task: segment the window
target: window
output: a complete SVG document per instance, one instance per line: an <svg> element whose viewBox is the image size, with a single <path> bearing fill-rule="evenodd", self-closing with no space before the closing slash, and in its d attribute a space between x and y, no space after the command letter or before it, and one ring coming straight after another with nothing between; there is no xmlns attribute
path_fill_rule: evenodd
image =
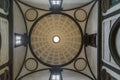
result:
<svg viewBox="0 0 120 80"><path fill-rule="evenodd" d="M62 8L61 9L62 4L62 0L50 0L51 9L50 7L50 9L54 12L59 12Z"/></svg>
<svg viewBox="0 0 120 80"><path fill-rule="evenodd" d="M62 0L51 0L52 5L60 5L61 1Z"/></svg>
<svg viewBox="0 0 120 80"><path fill-rule="evenodd" d="M24 34L15 33L15 37L14 42L15 40L14 44L15 42L15 47L23 46L27 46L28 42L28 37L26 33Z"/></svg>
<svg viewBox="0 0 120 80"><path fill-rule="evenodd" d="M50 71L51 72L49 80L64 80L62 78L62 74L61 73L62 69L61 68L53 67L55 68L51 68Z"/></svg>
<svg viewBox="0 0 120 80"><path fill-rule="evenodd" d="M55 74L57 75L52 75L52 76L51 80L60 80L60 75Z"/></svg>
<svg viewBox="0 0 120 80"><path fill-rule="evenodd" d="M21 39L22 39L20 35L16 35L15 38L15 43L16 45L20 45L21 43Z"/></svg>

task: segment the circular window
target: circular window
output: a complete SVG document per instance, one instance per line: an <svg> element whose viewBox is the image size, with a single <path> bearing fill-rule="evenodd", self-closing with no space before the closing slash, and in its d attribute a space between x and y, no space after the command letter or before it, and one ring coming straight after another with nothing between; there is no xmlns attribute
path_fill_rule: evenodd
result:
<svg viewBox="0 0 120 80"><path fill-rule="evenodd" d="M30 48L34 56L42 63L48 66L63 66L68 64L72 62L79 54L81 50L82 46L82 38L83 34L81 29L79 25L72 17L68 15L63 13L59 14L56 14L48 13L38 19L33 25L30 31Z"/></svg>

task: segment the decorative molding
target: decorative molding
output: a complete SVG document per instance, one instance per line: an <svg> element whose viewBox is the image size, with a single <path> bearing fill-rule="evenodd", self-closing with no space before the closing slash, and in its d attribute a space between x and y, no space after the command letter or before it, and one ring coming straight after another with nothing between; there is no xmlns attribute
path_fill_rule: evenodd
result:
<svg viewBox="0 0 120 80"><path fill-rule="evenodd" d="M84 58L77 58L74 62L74 68L78 71L84 71L86 68L88 63L87 62ZM79 63L79 64L78 66L77 63L79 61L83 60L81 61L84 61L81 63L85 62L84 63L84 65L83 64L81 65L80 62ZM82 67L83 66L82 68L78 68L80 64Z"/></svg>
<svg viewBox="0 0 120 80"><path fill-rule="evenodd" d="M110 32L109 39L109 46L111 54L115 62L120 66L120 51L119 53L116 47L116 40L117 34L120 28L120 16L115 23L114 23L112 28Z"/></svg>
<svg viewBox="0 0 120 80"><path fill-rule="evenodd" d="M118 74L120 74L120 70L115 68L115 67L112 66L108 64L103 61L102 64L102 65L107 67L109 69Z"/></svg>
<svg viewBox="0 0 120 80"><path fill-rule="evenodd" d="M25 13L25 18L26 20L31 22L36 20L38 16L38 11L36 9L32 8L28 9Z"/></svg>
<svg viewBox="0 0 120 80"><path fill-rule="evenodd" d="M25 62L25 68L29 71L33 71L37 70L38 66L38 63L36 59L32 58L28 58ZM29 64L29 63L32 59L32 63L34 60L34 63ZM32 65L33 68L31 68ZM30 65L31 65L31 66L30 67Z"/></svg>
<svg viewBox="0 0 120 80"><path fill-rule="evenodd" d="M87 18L87 12L83 9L77 9L74 13L74 17L77 21L81 22L84 22ZM79 15L77 15L78 12Z"/></svg>
<svg viewBox="0 0 120 80"><path fill-rule="evenodd" d="M13 0L9 0L10 2L9 15L6 17L8 17L9 25L9 55L10 53L9 58L9 67L10 79L8 80L13 80Z"/></svg>
<svg viewBox="0 0 120 80"><path fill-rule="evenodd" d="M102 7L101 3L102 5L102 0L98 0L98 25L97 29L98 33L97 37L98 39L97 38L98 43L97 41L98 48L97 46L97 67L98 71L97 72L97 76L98 80L101 80L101 76L102 62L102 26L101 28L102 24Z"/></svg>
<svg viewBox="0 0 120 80"><path fill-rule="evenodd" d="M111 13L104 16L103 15L103 20L111 17L116 15L120 13L120 9L117 10Z"/></svg>

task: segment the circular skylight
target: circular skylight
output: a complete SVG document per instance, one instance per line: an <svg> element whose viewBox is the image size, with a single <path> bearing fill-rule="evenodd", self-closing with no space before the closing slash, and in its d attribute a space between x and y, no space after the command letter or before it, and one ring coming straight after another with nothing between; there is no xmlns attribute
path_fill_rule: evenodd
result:
<svg viewBox="0 0 120 80"><path fill-rule="evenodd" d="M58 43L60 42L60 37L58 36L54 36L53 38L53 42Z"/></svg>

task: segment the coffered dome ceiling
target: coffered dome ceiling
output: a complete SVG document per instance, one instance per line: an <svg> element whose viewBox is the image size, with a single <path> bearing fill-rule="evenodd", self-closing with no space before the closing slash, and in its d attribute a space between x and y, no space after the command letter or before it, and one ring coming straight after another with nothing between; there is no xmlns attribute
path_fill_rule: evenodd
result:
<svg viewBox="0 0 120 80"><path fill-rule="evenodd" d="M72 9L73 8L80 7L90 2L95 1L93 0L63 0L62 6L63 10ZM22 2L23 2L28 5L38 8L49 10L50 9L50 5L49 0L18 0Z"/></svg>
<svg viewBox="0 0 120 80"><path fill-rule="evenodd" d="M17 80L22 79L25 77L29 78L28 77L27 75L35 73L38 71L49 70L48 75L50 72L50 79L52 74L58 72L62 77L63 72L66 70L73 71L81 74L89 78L85 80L96 80L96 76L97 68L96 64L97 62L97 56L93 57L94 53L96 56L96 52L92 50L93 48L92 49L85 46L84 45L87 41L88 40L86 35L87 33L87 29L91 30L92 26L96 28L97 23L93 23L93 21L97 21L96 17L91 15L91 13L97 1L93 0L62 0L62 6L50 5L49 0L15 0L18 7L21 11L25 23L26 35L28 36L26 40L28 40L29 45L26 46L26 50L24 59L23 64L23 66L21 66L21 70L16 79ZM56 6L58 7L60 6L60 8L56 9ZM94 73L92 69L95 69ZM36 79L41 79L41 77L40 77ZM61 6L62 8L64 10L61 10ZM95 64L93 63L95 60ZM92 66L92 68L91 69L91 64ZM97 12L96 15L98 15ZM96 7L95 10L97 9ZM24 71L27 70L26 72Z"/></svg>
<svg viewBox="0 0 120 80"><path fill-rule="evenodd" d="M80 27L73 19L73 18L67 15L68 14L47 14L43 17L37 20L31 29L30 36L31 41L30 42L31 48L33 53L37 59L38 59L45 64L50 65L48 66L54 65L52 66L64 65L69 63L75 58L78 56L81 50L82 44L82 32Z"/></svg>

